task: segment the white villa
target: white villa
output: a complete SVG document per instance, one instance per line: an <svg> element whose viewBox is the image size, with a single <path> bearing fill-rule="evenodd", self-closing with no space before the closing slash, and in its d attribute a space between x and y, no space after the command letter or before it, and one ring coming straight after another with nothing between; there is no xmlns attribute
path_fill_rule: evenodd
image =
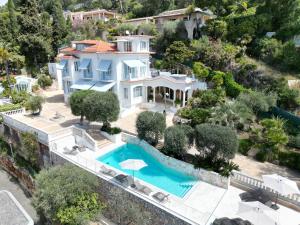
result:
<svg viewBox="0 0 300 225"><path fill-rule="evenodd" d="M149 45L150 36L138 35L131 36L118 36L115 44L93 40L76 41L72 42L72 46L60 50L59 59L59 63L49 64L49 72L57 78L59 86L64 90L65 102L68 102L68 98L73 91L89 89L102 92L113 91L119 98L121 110L121 116L128 113L138 106L144 103L167 102L175 107L175 103L180 101L181 106L185 106L188 98L192 96L193 91L199 89L206 89L206 84L186 75L178 74L172 74L165 72L158 72L154 73L150 68L150 63L151 53Z"/></svg>

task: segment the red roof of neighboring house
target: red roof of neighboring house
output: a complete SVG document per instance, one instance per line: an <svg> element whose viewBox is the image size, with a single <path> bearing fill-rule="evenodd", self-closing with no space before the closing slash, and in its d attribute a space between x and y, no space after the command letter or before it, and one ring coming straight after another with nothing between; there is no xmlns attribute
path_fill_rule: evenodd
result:
<svg viewBox="0 0 300 225"><path fill-rule="evenodd" d="M115 44L113 44L99 40L84 40L80 41L76 41L72 43L79 44L86 44L87 46L87 47L80 51L75 49L76 48L68 47L64 48L59 51L61 52L76 53L85 52L89 53L106 52L113 52L117 51Z"/></svg>

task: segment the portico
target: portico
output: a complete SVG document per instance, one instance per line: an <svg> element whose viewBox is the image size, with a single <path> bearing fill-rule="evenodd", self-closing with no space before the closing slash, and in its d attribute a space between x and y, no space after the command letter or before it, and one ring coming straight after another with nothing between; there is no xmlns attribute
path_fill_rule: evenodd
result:
<svg viewBox="0 0 300 225"><path fill-rule="evenodd" d="M192 97L192 94L196 87L199 88L199 83L197 80L190 78L185 75L168 75L160 74L162 75L149 79L144 80L145 93L145 102L152 102L154 103L159 102L170 103L174 106L179 105L183 107L186 105L189 98ZM206 85L203 85L203 89L206 89Z"/></svg>

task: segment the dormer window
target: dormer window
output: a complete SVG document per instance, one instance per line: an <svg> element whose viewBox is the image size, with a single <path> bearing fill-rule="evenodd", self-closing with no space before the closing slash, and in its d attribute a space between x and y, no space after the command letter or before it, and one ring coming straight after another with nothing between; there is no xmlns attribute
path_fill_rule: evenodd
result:
<svg viewBox="0 0 300 225"><path fill-rule="evenodd" d="M86 45L82 44L76 44L76 50L80 51L84 49L85 47L86 49Z"/></svg>
<svg viewBox="0 0 300 225"><path fill-rule="evenodd" d="M124 51L129 52L133 51L132 50L132 42L128 41L124 42Z"/></svg>

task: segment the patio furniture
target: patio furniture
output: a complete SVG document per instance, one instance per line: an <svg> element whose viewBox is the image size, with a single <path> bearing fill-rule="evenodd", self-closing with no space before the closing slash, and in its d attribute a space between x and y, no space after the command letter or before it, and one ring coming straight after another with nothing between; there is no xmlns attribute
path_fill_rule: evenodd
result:
<svg viewBox="0 0 300 225"><path fill-rule="evenodd" d="M64 149L63 153L65 154L76 155L78 153L77 150L78 149L72 149L74 148L70 149L68 147L64 147Z"/></svg>
<svg viewBox="0 0 300 225"><path fill-rule="evenodd" d="M134 171L138 171L147 166L148 166L143 160L135 159L128 159L118 164L124 169L132 170L133 174L133 183L131 185L132 188L135 188L134 177Z"/></svg>
<svg viewBox="0 0 300 225"><path fill-rule="evenodd" d="M79 146L78 147L79 152L83 152L86 151L86 147L81 145Z"/></svg>
<svg viewBox="0 0 300 225"><path fill-rule="evenodd" d="M279 194L283 195L300 194L300 191L298 187L296 182L289 179L285 177L281 176L277 174L273 174L269 175L262 175L263 181L265 186L270 188L272 190L276 191L277 193L276 201L275 202L271 207L275 208L273 209L278 209L279 207L277 205Z"/></svg>
<svg viewBox="0 0 300 225"><path fill-rule="evenodd" d="M165 194L161 192L158 192L153 195L152 196L152 197L160 202L163 202L167 200L169 196L169 194Z"/></svg>
<svg viewBox="0 0 300 225"><path fill-rule="evenodd" d="M146 195L151 195L149 194L153 191L148 187L146 186L141 184L137 181L135 183L135 189L140 192Z"/></svg>
<svg viewBox="0 0 300 225"><path fill-rule="evenodd" d="M120 174L114 177L119 183L120 183L124 186L128 186L132 184L133 184L133 180L132 177L128 176L129 175Z"/></svg>
<svg viewBox="0 0 300 225"><path fill-rule="evenodd" d="M257 201L252 201L254 202L239 202L239 207L237 215L242 218L251 222L255 225L280 225L278 212Z"/></svg>
<svg viewBox="0 0 300 225"><path fill-rule="evenodd" d="M247 202L249 202L258 201L267 206L275 210L277 210L278 209L272 201L271 197L262 190L260 189L256 189L246 192L242 193L239 195L242 201Z"/></svg>
<svg viewBox="0 0 300 225"><path fill-rule="evenodd" d="M108 175L112 177L114 177L118 174L113 170L109 169L104 166L101 166L101 168L100 172L106 175Z"/></svg>

